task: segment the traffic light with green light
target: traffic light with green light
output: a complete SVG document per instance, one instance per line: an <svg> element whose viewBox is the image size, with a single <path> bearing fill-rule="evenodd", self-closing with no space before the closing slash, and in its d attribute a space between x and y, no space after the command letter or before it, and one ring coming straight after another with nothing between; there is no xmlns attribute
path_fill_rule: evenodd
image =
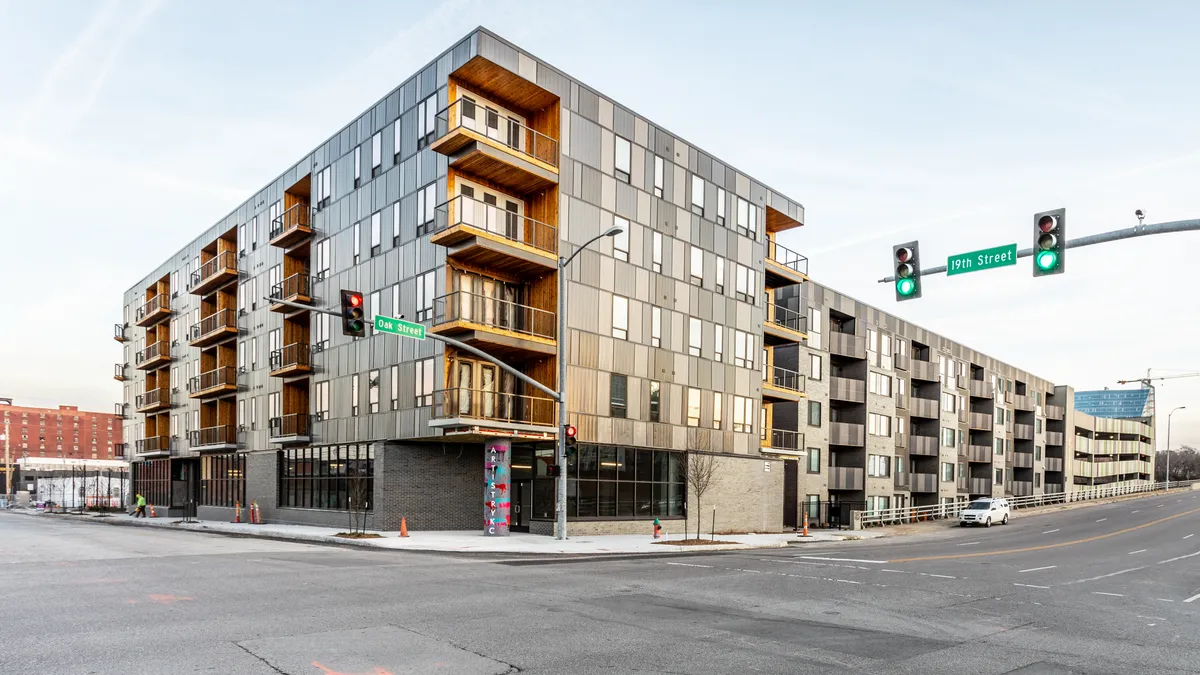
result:
<svg viewBox="0 0 1200 675"><path fill-rule="evenodd" d="M1065 228L1065 208L1034 214L1033 276L1037 277L1062 273L1065 268L1066 237Z"/></svg>
<svg viewBox="0 0 1200 675"><path fill-rule="evenodd" d="M364 308L363 295L356 291L341 290L341 310L343 334L355 337L365 337Z"/></svg>
<svg viewBox="0 0 1200 675"><path fill-rule="evenodd" d="M896 302L914 299L921 297L921 282L919 246L917 240L907 243L893 246L893 256Z"/></svg>

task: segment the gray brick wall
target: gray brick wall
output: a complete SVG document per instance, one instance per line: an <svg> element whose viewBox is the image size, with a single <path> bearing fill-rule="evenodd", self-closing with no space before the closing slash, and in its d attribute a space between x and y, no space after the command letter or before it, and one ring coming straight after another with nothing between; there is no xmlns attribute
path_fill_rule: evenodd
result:
<svg viewBox="0 0 1200 675"><path fill-rule="evenodd" d="M483 468L482 446L474 444L443 444L433 445L390 443L379 443L375 449L375 507L377 527L387 530L399 529L401 516L406 518L409 530L480 530L482 520Z"/></svg>

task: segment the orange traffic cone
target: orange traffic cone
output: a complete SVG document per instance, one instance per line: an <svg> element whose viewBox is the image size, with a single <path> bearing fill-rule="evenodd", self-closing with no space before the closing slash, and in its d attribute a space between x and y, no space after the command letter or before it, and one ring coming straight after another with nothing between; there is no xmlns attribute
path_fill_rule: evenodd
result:
<svg viewBox="0 0 1200 675"><path fill-rule="evenodd" d="M401 524L400 529L400 537L408 537L406 518L402 516Z"/></svg>
<svg viewBox="0 0 1200 675"><path fill-rule="evenodd" d="M155 515L155 511L154 506L151 502L149 505L150 515L151 518L157 517Z"/></svg>
<svg viewBox="0 0 1200 675"><path fill-rule="evenodd" d="M241 508L240 501L235 502L235 523L241 523Z"/></svg>
<svg viewBox="0 0 1200 675"><path fill-rule="evenodd" d="M805 512L803 518L803 528L802 537L809 537L809 521L808 514L809 513Z"/></svg>

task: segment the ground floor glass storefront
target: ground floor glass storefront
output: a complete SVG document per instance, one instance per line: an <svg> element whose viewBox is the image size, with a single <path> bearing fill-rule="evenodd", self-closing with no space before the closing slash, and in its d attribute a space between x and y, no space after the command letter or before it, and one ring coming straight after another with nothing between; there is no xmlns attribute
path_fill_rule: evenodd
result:
<svg viewBox="0 0 1200 675"><path fill-rule="evenodd" d="M280 452L279 507L348 510L353 499L355 509L373 510L374 468L374 448L368 444L345 445L287 449Z"/></svg>
<svg viewBox="0 0 1200 675"><path fill-rule="evenodd" d="M568 458L567 517L578 520L680 518L684 516L685 502L685 454L671 451L604 445L579 445L576 452ZM521 481L527 471L533 484L532 512L535 520L553 520L555 516L556 479L548 475L547 467L554 463L554 449L552 443L529 450L513 447L513 482Z"/></svg>

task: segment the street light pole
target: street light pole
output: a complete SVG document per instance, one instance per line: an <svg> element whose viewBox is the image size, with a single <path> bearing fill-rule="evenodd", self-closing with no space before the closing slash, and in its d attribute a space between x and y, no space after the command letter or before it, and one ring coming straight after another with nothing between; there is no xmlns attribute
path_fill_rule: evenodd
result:
<svg viewBox="0 0 1200 675"><path fill-rule="evenodd" d="M594 242L604 237L613 237L623 232L623 228L615 226L589 240L579 247L568 257L559 257L557 274L558 278L557 309L557 331L556 335L558 368L557 388L558 400L558 424L556 448L557 461L559 473L556 518L557 522L556 535L557 540L566 540L567 514L566 510L567 488L566 437L565 431L567 424L566 389L566 268L576 256Z"/></svg>
<svg viewBox="0 0 1200 675"><path fill-rule="evenodd" d="M1187 408L1185 406L1179 406L1171 411L1168 415L1168 429L1167 438L1166 459L1165 490L1169 490L1170 479L1170 475L1169 471L1170 467L1170 440L1171 418L1176 411Z"/></svg>

